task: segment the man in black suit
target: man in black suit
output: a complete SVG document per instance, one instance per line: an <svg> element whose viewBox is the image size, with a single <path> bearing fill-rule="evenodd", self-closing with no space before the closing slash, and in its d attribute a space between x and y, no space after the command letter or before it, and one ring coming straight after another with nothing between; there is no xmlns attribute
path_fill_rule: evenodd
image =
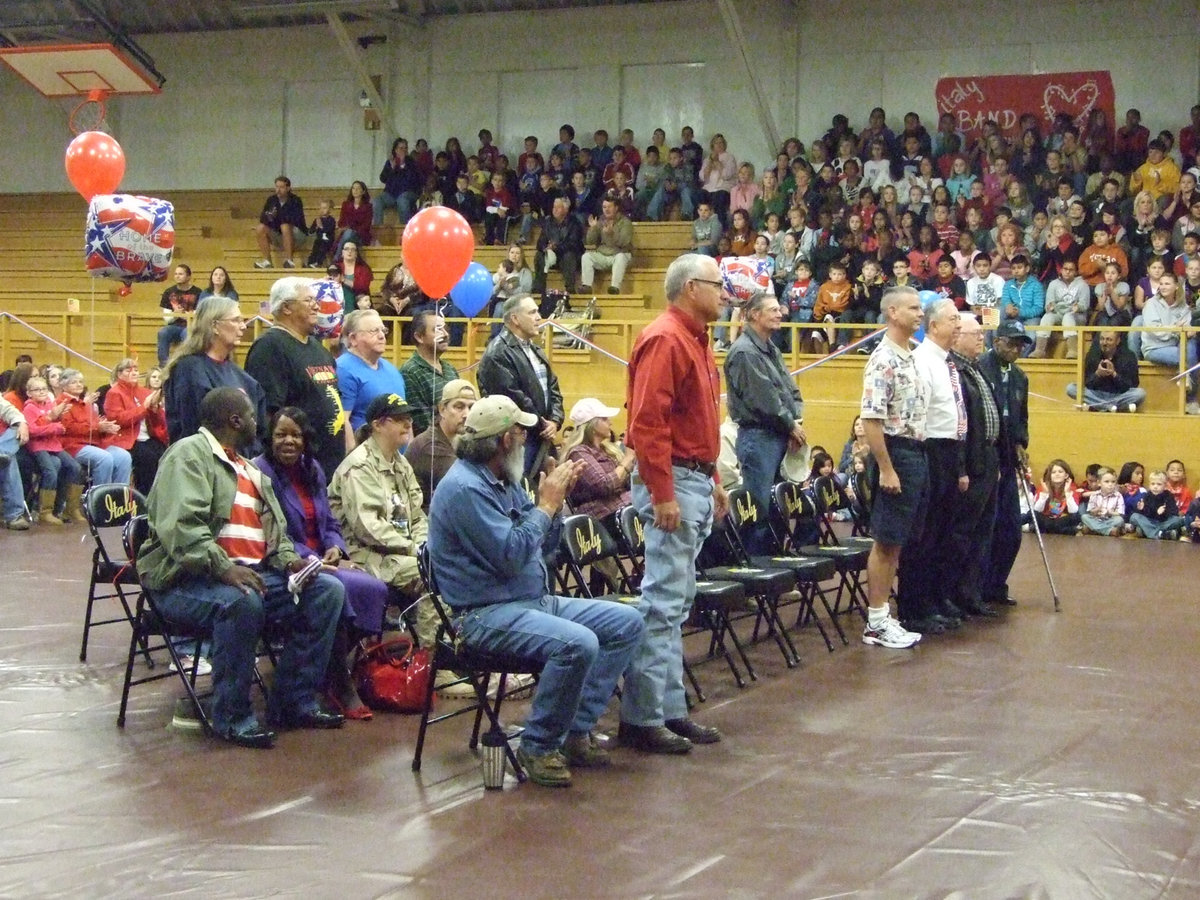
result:
<svg viewBox="0 0 1200 900"><path fill-rule="evenodd" d="M951 356L958 368L968 423L966 439L961 444L964 471L968 480L967 489L956 494L947 557L958 561L954 584L947 588L954 606L971 615L993 617L998 615L994 608L982 601L981 583L995 516L999 465L997 447L1000 429L1000 416L991 389L977 365L984 348L983 329L978 319L969 311L960 314L960 329L951 348Z"/></svg>
<svg viewBox="0 0 1200 900"><path fill-rule="evenodd" d="M479 364L477 380L482 395L500 394L510 397L522 411L536 415L540 423L529 429L525 446L525 477L534 477L552 446L553 439L564 420L563 399L559 384L539 341L541 319L537 302L530 293L519 293L508 299L500 309L505 327L489 344Z"/></svg>
<svg viewBox="0 0 1200 900"><path fill-rule="evenodd" d="M979 368L992 391L1000 417L999 435L997 448L1000 477L997 490L996 511L990 547L982 582L982 597L985 602L1016 605L1008 593L1007 581L1021 544L1020 514L1017 483L1018 471L1026 465L1028 440L1028 377L1014 362L1033 342L1018 319L1002 322L996 331L992 349L981 357Z"/></svg>

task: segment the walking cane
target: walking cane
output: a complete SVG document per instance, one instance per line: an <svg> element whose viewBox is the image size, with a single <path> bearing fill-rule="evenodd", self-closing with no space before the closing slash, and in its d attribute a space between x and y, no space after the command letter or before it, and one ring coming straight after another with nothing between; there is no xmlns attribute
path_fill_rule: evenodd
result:
<svg viewBox="0 0 1200 900"><path fill-rule="evenodd" d="M1060 600L1050 567L1043 539L1033 507L1033 500L1029 492L1029 488L1023 470L1017 474L1031 517L1032 528L1036 536L1052 594L1055 612L1060 612Z"/></svg>

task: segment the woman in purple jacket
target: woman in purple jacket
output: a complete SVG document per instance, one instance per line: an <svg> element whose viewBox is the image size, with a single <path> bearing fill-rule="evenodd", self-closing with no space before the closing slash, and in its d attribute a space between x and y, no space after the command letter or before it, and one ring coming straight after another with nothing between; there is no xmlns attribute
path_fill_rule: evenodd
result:
<svg viewBox="0 0 1200 900"><path fill-rule="evenodd" d="M371 713L359 697L347 667L348 656L356 640L361 636L381 633L389 592L388 586L350 562L339 524L331 512L327 496L325 472L309 450L316 436L308 416L297 407L283 407L270 420L266 452L252 461L269 477L285 515L288 534L300 556L306 559L317 557L345 587L346 598L327 677L327 700L349 719L371 719Z"/></svg>

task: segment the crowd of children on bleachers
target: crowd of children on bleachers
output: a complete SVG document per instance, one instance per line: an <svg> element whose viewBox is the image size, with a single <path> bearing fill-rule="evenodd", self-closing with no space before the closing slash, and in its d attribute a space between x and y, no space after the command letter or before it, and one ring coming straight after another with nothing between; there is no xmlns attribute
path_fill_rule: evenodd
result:
<svg viewBox="0 0 1200 900"><path fill-rule="evenodd" d="M487 224L486 244L503 240L502 220L520 221L519 242L528 241L533 225L563 195L584 224L604 199L616 199L631 220L659 221L672 213L692 222L692 250L711 255L771 258L777 296L786 301L789 321L827 324L806 334L807 350L836 350L853 337L848 325L877 323L881 291L889 284L907 284L951 298L959 308L1022 321L1028 326L1114 325L1189 325L1200 301L1200 169L1196 159L1200 112L1198 104L1179 134L1163 129L1152 139L1136 108L1128 110L1119 129L1097 107L1080 123L1061 113L1049 122L1026 112L1010 135L989 120L969 139L946 114L932 135L911 111L897 134L888 127L885 112L877 107L857 134L844 114L834 115L829 131L807 145L791 137L761 170L729 152L723 135L714 135L706 151L686 126L674 147L658 128L642 152L627 128L611 146L607 130L595 130L591 148L576 144L574 127L565 123L546 157L536 136L527 136L515 169L481 129L478 152L467 157L454 137L437 153L419 139L412 154L424 188L413 208L437 201L457 209L473 224ZM1129 341L1136 354L1157 348L1168 338ZM1047 356L1050 332L1042 332L1032 354Z"/></svg>

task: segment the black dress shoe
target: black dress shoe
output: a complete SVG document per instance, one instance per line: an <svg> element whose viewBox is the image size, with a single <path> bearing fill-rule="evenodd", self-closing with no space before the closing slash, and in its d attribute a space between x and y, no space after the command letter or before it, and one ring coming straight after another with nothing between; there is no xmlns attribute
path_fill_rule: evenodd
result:
<svg viewBox="0 0 1200 900"><path fill-rule="evenodd" d="M257 724L251 728L238 731L233 731L217 734L222 739L238 746L256 749L269 749L273 747L276 736L274 732L266 729Z"/></svg>
<svg viewBox="0 0 1200 900"><path fill-rule="evenodd" d="M721 734L717 728L709 726L703 726L688 718L666 720L665 727L676 735L686 738L694 744L710 744L720 742Z"/></svg>
<svg viewBox="0 0 1200 900"><path fill-rule="evenodd" d="M930 616L930 617L912 620L905 620L901 622L902 626L908 631L923 634L931 634L935 635L944 633L946 629L940 620Z"/></svg>
<svg viewBox="0 0 1200 900"><path fill-rule="evenodd" d="M940 612L930 614L930 618L941 623L945 630L954 630L959 628L963 622L960 617Z"/></svg>
<svg viewBox="0 0 1200 900"><path fill-rule="evenodd" d="M688 738L678 735L664 726L641 726L620 722L618 732L618 739L621 744L643 752L666 754L684 754L689 752L693 744Z"/></svg>
<svg viewBox="0 0 1200 900"><path fill-rule="evenodd" d="M968 613L963 609L959 603L944 599L938 603L937 613L945 617L964 620L968 617Z"/></svg>
<svg viewBox="0 0 1200 900"><path fill-rule="evenodd" d="M980 601L972 601L963 605L965 609L971 615L990 618L996 618L1001 615L997 610Z"/></svg>
<svg viewBox="0 0 1200 900"><path fill-rule="evenodd" d="M334 729L341 728L345 721L344 715L315 707L308 710L286 713L279 716L277 724L287 728L328 729Z"/></svg>

